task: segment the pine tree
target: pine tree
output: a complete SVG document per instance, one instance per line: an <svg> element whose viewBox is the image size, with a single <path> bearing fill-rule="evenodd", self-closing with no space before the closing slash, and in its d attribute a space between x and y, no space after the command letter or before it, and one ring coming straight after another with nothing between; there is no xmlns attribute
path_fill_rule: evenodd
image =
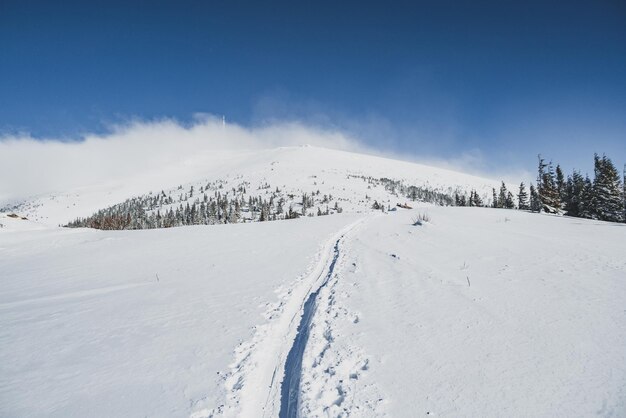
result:
<svg viewBox="0 0 626 418"><path fill-rule="evenodd" d="M533 212L540 212L541 210L541 201L538 193L536 189L532 183L530 185L530 210Z"/></svg>
<svg viewBox="0 0 626 418"><path fill-rule="evenodd" d="M498 197L497 197L495 188L492 188L492 207L494 208L498 208L499 206L498 201Z"/></svg>
<svg viewBox="0 0 626 418"><path fill-rule="evenodd" d="M528 200L528 196L526 191L524 182L521 182L519 187L518 198L518 208L521 210L528 210L529 208Z"/></svg>
<svg viewBox="0 0 626 418"><path fill-rule="evenodd" d="M541 210L551 213L557 213L560 209L560 199L556 184L554 170L551 162L546 164L539 154L538 158L539 160L538 168L537 191L541 204Z"/></svg>
<svg viewBox="0 0 626 418"><path fill-rule="evenodd" d="M507 195L505 201L505 208L510 209L514 209L515 207L514 198L513 194L509 191L508 190Z"/></svg>
<svg viewBox="0 0 626 418"><path fill-rule="evenodd" d="M498 206L496 206L500 208L504 208L506 207L507 193L508 193L504 181L502 181L500 190L498 198Z"/></svg>
<svg viewBox="0 0 626 418"><path fill-rule="evenodd" d="M566 184L565 180L564 175L560 166L560 165L557 164L556 171L556 187L557 193L559 197L559 201L562 206L563 201L564 203L566 192Z"/></svg>
<svg viewBox="0 0 626 418"><path fill-rule="evenodd" d="M591 219L595 216L595 210L593 204L593 185L588 175L587 175L584 180L583 188L581 196L580 213L580 217Z"/></svg>
<svg viewBox="0 0 626 418"><path fill-rule="evenodd" d="M480 197L476 191L474 191L474 205L478 207L483 206L483 201L481 197Z"/></svg>
<svg viewBox="0 0 626 418"><path fill-rule="evenodd" d="M545 170L547 166L544 159L543 158L542 159L540 153L538 156L538 170L537 183L537 187L536 191L540 201L542 200L541 197L543 187L543 183L545 175ZM531 186L531 200L532 198L532 184ZM541 203L539 206L539 212L541 209Z"/></svg>
<svg viewBox="0 0 626 418"><path fill-rule="evenodd" d="M594 156L595 176L593 184L593 190L592 205L594 209L595 215L598 219L613 222L622 222L624 213L623 200L621 195L622 189L620 175L612 162L608 157L604 156L600 159L597 154Z"/></svg>
<svg viewBox="0 0 626 418"><path fill-rule="evenodd" d="M578 171L574 171L570 177L569 175L566 185L566 189L564 203L564 208L568 216L580 217L583 210L583 203L584 201L583 194L585 186L585 181L582 175Z"/></svg>

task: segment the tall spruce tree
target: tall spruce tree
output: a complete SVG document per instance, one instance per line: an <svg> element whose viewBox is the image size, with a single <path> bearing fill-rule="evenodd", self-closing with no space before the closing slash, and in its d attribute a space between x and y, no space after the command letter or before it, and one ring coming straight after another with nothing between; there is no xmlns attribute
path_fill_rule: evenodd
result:
<svg viewBox="0 0 626 418"><path fill-rule="evenodd" d="M593 185L588 175L586 175L584 181L580 207L580 217L591 219L595 216L595 210L593 204Z"/></svg>
<svg viewBox="0 0 626 418"><path fill-rule="evenodd" d="M506 208L507 190L505 183L502 180L499 193L498 200L498 208Z"/></svg>
<svg viewBox="0 0 626 418"><path fill-rule="evenodd" d="M482 198L479 195L475 190L474 193L474 206L480 207L484 205Z"/></svg>
<svg viewBox="0 0 626 418"><path fill-rule="evenodd" d="M514 209L515 207L514 198L513 194L509 191L508 190L507 194L504 207L508 209Z"/></svg>
<svg viewBox="0 0 626 418"><path fill-rule="evenodd" d="M594 157L594 165L595 177L593 183L593 192L592 203L597 219L614 222L620 222L623 220L624 212L621 181L619 173L610 159L604 155L601 159L597 154Z"/></svg>
<svg viewBox="0 0 626 418"><path fill-rule="evenodd" d="M524 182L521 182L519 187L518 198L518 208L521 210L529 210L528 195L526 191Z"/></svg>
<svg viewBox="0 0 626 418"><path fill-rule="evenodd" d="M562 207L562 205L565 199L566 189L566 184L563 172L560 166L560 165L557 164L556 169L556 190L559 197L559 202Z"/></svg>
<svg viewBox="0 0 626 418"><path fill-rule="evenodd" d="M541 210L551 213L557 213L560 209L560 199L556 184L555 175L552 163L546 164L543 158L539 154L538 158L539 160L538 169L537 190L541 203Z"/></svg>
<svg viewBox="0 0 626 418"><path fill-rule="evenodd" d="M576 169L568 179L566 185L564 208L568 216L580 217L583 211L584 196L583 195L585 187L585 181L583 177Z"/></svg>
<svg viewBox="0 0 626 418"><path fill-rule="evenodd" d="M530 187L530 210L533 212L540 212L541 210L541 201L538 193L534 185L531 182Z"/></svg>

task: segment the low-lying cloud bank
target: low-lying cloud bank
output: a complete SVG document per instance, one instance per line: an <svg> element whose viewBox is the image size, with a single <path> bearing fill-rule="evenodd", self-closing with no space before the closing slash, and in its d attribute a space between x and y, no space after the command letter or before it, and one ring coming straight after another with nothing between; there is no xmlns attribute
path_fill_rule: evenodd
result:
<svg viewBox="0 0 626 418"><path fill-rule="evenodd" d="M317 146L356 151L369 151L365 147L347 133L312 127L296 122L285 122L259 127L247 128L234 124L224 124L221 119L206 115L187 127L171 119L149 122L140 121L114 127L111 133L104 135L87 135L81 141L45 140L37 139L27 136L10 136L0 137L0 203L35 195L59 191L66 191L77 187L119 180L180 163L201 153L219 150L259 149L309 144Z"/></svg>
<svg viewBox="0 0 626 418"><path fill-rule="evenodd" d="M192 124L184 125L175 120L140 121L114 126L108 134L99 135L93 134L85 135L82 140L45 139L33 138L27 135L0 136L0 205L33 196L68 191L79 187L126 181L142 176L156 176L176 182L192 181L197 179L187 179L179 170L198 156L211 151L268 149L283 146L310 145L378 155L415 162L480 175L485 165L482 153L478 150L468 151L447 159L426 159L413 155L398 154L388 150L382 150L366 145L349 132L330 128L324 128L298 122L278 122L256 127L249 127L223 122L220 117L201 115ZM526 178L526 173L506 178Z"/></svg>

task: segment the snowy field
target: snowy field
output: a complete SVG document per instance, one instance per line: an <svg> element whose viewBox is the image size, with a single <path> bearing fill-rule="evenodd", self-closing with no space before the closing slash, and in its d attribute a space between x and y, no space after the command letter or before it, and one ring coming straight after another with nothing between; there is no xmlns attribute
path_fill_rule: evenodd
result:
<svg viewBox="0 0 626 418"><path fill-rule="evenodd" d="M300 402L302 416L546 416L626 416L626 229L623 225L506 210L428 207L385 214L346 214L277 222L134 231L69 230L1 217L0 239L0 415L10 417L124 416L133 417L277 416L280 406L280 387L287 358L306 296L319 288L329 266L333 244L342 236L339 256L329 282L321 287L303 359ZM410 225L418 212L427 212L431 220L421 226Z"/></svg>
<svg viewBox="0 0 626 418"><path fill-rule="evenodd" d="M349 411L355 416L418 416L477 417L520 416L549 417L626 416L626 229L624 225L495 209L433 207L422 210L430 215L431 222L419 227L410 225L415 213L408 211L372 219L346 242L344 262L333 285L326 288L313 325L313 338L305 355L304 381L308 381L304 395L304 416L336 416Z"/></svg>
<svg viewBox="0 0 626 418"><path fill-rule="evenodd" d="M292 305L288 292L301 293L308 290L306 278L313 270L323 246L336 232L355 220L353 215L305 219L297 222L278 222L142 231L107 231L42 228L31 222L0 217L0 273L0 417L86 417L189 416L193 411L219 406L226 398L225 374L237 359L234 351L249 343L255 334L255 328L286 312L290 315L296 315L300 304ZM274 347L265 345L265 354L271 357ZM282 339L275 343L280 348L290 343Z"/></svg>

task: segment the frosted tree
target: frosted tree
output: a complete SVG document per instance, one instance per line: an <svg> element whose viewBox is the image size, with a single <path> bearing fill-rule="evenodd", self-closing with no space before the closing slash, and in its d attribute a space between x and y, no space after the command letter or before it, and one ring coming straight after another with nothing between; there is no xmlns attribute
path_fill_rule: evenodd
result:
<svg viewBox="0 0 626 418"><path fill-rule="evenodd" d="M568 216L578 217L582 216L584 201L585 178L577 171L575 169L571 176L567 178L564 205L564 209Z"/></svg>
<svg viewBox="0 0 626 418"><path fill-rule="evenodd" d="M537 190L541 203L541 210L551 213L557 213L560 209L560 199L556 184L554 170L551 162L546 164L543 158L539 155L537 186Z"/></svg>
<svg viewBox="0 0 626 418"><path fill-rule="evenodd" d="M601 159L597 154L594 157L594 168L595 176L593 186L592 205L594 209L594 214L597 219L614 222L623 222L624 212L621 181L619 173L610 159L604 155Z"/></svg>
<svg viewBox="0 0 626 418"><path fill-rule="evenodd" d="M498 199L498 203L497 207L500 208L506 208L507 206L507 200L508 192L505 184L504 181L502 181L499 193Z"/></svg>
<svg viewBox="0 0 626 418"><path fill-rule="evenodd" d="M527 194L524 182L521 182L519 187L519 191L517 196L518 198L518 208L521 210L529 210L528 194Z"/></svg>
<svg viewBox="0 0 626 418"><path fill-rule="evenodd" d="M540 212L541 210L541 201L538 193L534 185L531 182L530 187L530 210L534 212Z"/></svg>

